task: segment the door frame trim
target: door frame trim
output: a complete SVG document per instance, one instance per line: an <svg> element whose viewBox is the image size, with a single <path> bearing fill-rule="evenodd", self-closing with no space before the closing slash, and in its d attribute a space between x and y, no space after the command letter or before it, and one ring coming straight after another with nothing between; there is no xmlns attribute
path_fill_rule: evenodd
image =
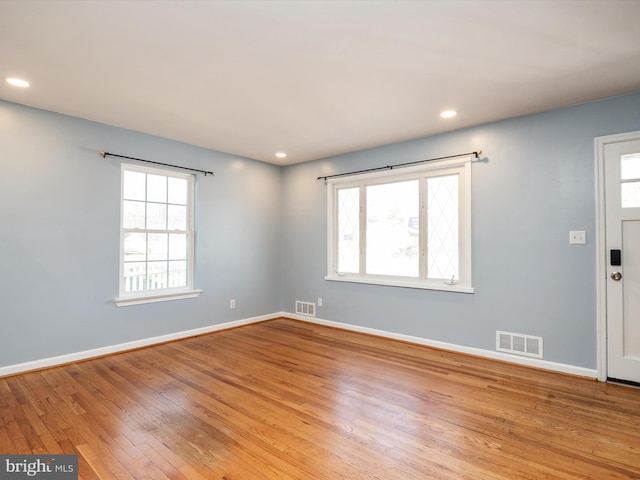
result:
<svg viewBox="0 0 640 480"><path fill-rule="evenodd" d="M596 235L596 309L597 331L597 372L599 381L606 381L608 369L607 360L607 300L606 296L607 278L606 231L605 188L604 151L606 145L616 143L640 139L640 130L618 134L594 137L595 165L596 213L595 221Z"/></svg>

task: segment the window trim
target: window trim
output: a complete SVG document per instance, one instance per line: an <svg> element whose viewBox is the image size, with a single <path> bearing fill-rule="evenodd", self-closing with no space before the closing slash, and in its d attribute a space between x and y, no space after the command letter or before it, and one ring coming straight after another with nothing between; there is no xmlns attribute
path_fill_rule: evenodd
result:
<svg viewBox="0 0 640 480"><path fill-rule="evenodd" d="M185 299L198 297L202 292L202 290L196 289L192 289L177 291L174 290L172 293L167 292L163 294L130 296L129 294L114 299L114 303L117 307L152 303L173 300Z"/></svg>
<svg viewBox="0 0 640 480"><path fill-rule="evenodd" d="M195 175L181 172L176 172L172 170L122 163L121 168L120 195L120 215L119 296L112 301L118 307L198 297L203 291L194 288L195 244ZM125 171L133 171L148 174L187 179L187 194L188 198L187 211L187 236L188 242L187 271L187 285L183 287L131 292L126 292L124 285L124 237L125 231L123 227L124 183ZM153 229L140 229L141 233L151 231Z"/></svg>
<svg viewBox="0 0 640 480"><path fill-rule="evenodd" d="M437 161L395 170L386 170L327 180L327 274L324 278L329 281L356 283L411 288L464 293L474 293L475 289L472 285L471 259L471 166L472 156L464 156L456 159ZM454 285L440 280L426 278L426 273L417 278L354 273L341 273L336 270L338 258L337 229L338 214L337 209L337 192L338 188L363 187L371 185L414 179L419 179L421 183L420 199L424 196L422 182L425 178L445 175L454 172L459 174L459 279ZM424 272L424 258L419 271ZM361 217L361 237L362 233L362 214ZM361 245L365 240L361 238ZM361 256L365 253L361 251Z"/></svg>

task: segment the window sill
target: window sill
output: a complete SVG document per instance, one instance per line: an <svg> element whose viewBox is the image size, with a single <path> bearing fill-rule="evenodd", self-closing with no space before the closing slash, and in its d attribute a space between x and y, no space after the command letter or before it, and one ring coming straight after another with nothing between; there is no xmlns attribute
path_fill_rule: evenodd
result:
<svg viewBox="0 0 640 480"><path fill-rule="evenodd" d="M386 286L420 289L452 292L472 294L475 290L473 287L455 284L451 285L444 283L443 284L408 280L402 280L390 278L358 277L343 275L345 276L325 276L325 280L331 281L368 284Z"/></svg>
<svg viewBox="0 0 640 480"><path fill-rule="evenodd" d="M182 291L176 291L153 295L141 295L129 297L120 297L113 300L116 306L118 307L167 301L199 297L203 290L184 290Z"/></svg>

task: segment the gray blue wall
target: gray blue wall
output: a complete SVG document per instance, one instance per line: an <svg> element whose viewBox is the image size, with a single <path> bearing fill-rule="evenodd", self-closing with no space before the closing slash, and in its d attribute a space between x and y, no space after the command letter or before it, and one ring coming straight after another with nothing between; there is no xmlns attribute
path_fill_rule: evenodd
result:
<svg viewBox="0 0 640 480"><path fill-rule="evenodd" d="M19 105L0 101L0 367L163 335L280 311L280 282L272 281L281 273L279 259L281 168L164 139ZM196 287L204 290L199 298L117 308L111 301L118 296L120 161L99 157L98 150L214 171L215 177L198 175L196 181ZM228 309L231 297L237 300L236 310Z"/></svg>
<svg viewBox="0 0 640 480"><path fill-rule="evenodd" d="M486 350L494 350L496 329L544 337L545 360L596 369L596 321L594 137L640 129L640 94L634 94L382 147L289 167L283 173L283 310L293 311L295 300L315 301L322 296L324 304L316 314L324 319ZM472 169L472 254L474 294L465 294L325 281L326 267L326 186L316 176L407 162L476 150L483 149L482 161L474 162ZM587 245L568 245L569 230L586 230Z"/></svg>
<svg viewBox="0 0 640 480"><path fill-rule="evenodd" d="M594 136L640 130L640 97L638 93L283 168L164 139L0 101L0 367L294 309L294 300L325 300L317 315L324 319L493 351L496 329L545 337L545 360L588 368L596 368ZM326 187L316 176L483 149L482 159L473 165L473 275L475 295L326 281ZM197 258L196 287L205 290L199 298L117 308L111 303L118 291L120 161L100 158L99 150L216 171L216 177L197 176ZM587 230L587 245L569 246L568 230ZM237 309L229 310L230 298L237 299Z"/></svg>

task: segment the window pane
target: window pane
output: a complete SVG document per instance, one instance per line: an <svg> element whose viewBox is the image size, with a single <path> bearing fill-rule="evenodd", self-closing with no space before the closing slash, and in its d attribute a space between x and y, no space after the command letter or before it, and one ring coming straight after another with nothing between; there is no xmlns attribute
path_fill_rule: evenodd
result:
<svg viewBox="0 0 640 480"><path fill-rule="evenodd" d="M138 261L142 261L146 260L146 254L147 250L146 241L146 233L124 233L124 246L123 250L125 262Z"/></svg>
<svg viewBox="0 0 640 480"><path fill-rule="evenodd" d="M168 256L168 234L150 233L148 235L148 260L167 260Z"/></svg>
<svg viewBox="0 0 640 480"><path fill-rule="evenodd" d="M168 205L168 221L167 230L180 230L184 231L187 227L187 206L172 205Z"/></svg>
<svg viewBox="0 0 640 480"><path fill-rule="evenodd" d="M140 172L124 171L123 199L132 200L145 200L145 174Z"/></svg>
<svg viewBox="0 0 640 480"><path fill-rule="evenodd" d="M621 197L622 208L631 208L640 207L640 182L629 182L621 184Z"/></svg>
<svg viewBox="0 0 640 480"><path fill-rule="evenodd" d="M167 283L167 262L166 261L162 262L149 262L147 269L148 269L147 276L147 289L150 290L168 288Z"/></svg>
<svg viewBox="0 0 640 480"><path fill-rule="evenodd" d="M337 266L338 272L349 273L359 273L359 187L341 189L337 191L338 215L337 224L338 234L337 241L338 257Z"/></svg>
<svg viewBox="0 0 640 480"><path fill-rule="evenodd" d="M415 277L419 276L419 241L417 231L417 220L419 216L419 180L414 180L366 187L367 216L366 221L366 273L373 274Z"/></svg>
<svg viewBox="0 0 640 480"><path fill-rule="evenodd" d="M137 201L129 201L125 200L123 203L123 210L122 214L123 228L128 229L138 228L143 230L145 227L145 203Z"/></svg>
<svg viewBox="0 0 640 480"><path fill-rule="evenodd" d="M458 210L459 206L458 175L451 175L447 176L427 178L427 277L442 279L459 279L459 225Z"/></svg>
<svg viewBox="0 0 640 480"><path fill-rule="evenodd" d="M168 177L168 203L184 205L188 204L187 203L187 180L180 178Z"/></svg>
<svg viewBox="0 0 640 480"><path fill-rule="evenodd" d="M167 205L165 204L147 203L147 224L146 228L153 230L166 230L167 226Z"/></svg>
<svg viewBox="0 0 640 480"><path fill-rule="evenodd" d="M621 180L636 179L640 179L640 153L634 153L636 154L622 155L621 158Z"/></svg>
<svg viewBox="0 0 640 480"><path fill-rule="evenodd" d="M167 177L158 175L148 174L147 177L147 201L154 202L167 202Z"/></svg>
<svg viewBox="0 0 640 480"><path fill-rule="evenodd" d="M187 257L187 234L169 234L169 253L168 258L171 260L185 260Z"/></svg>
<svg viewBox="0 0 640 480"><path fill-rule="evenodd" d="M124 283L126 292L131 292L143 290L146 290L146 262L137 262L133 263L124 263Z"/></svg>
<svg viewBox="0 0 640 480"><path fill-rule="evenodd" d="M170 261L169 266L168 287L170 288L183 287L187 285L187 261Z"/></svg>

